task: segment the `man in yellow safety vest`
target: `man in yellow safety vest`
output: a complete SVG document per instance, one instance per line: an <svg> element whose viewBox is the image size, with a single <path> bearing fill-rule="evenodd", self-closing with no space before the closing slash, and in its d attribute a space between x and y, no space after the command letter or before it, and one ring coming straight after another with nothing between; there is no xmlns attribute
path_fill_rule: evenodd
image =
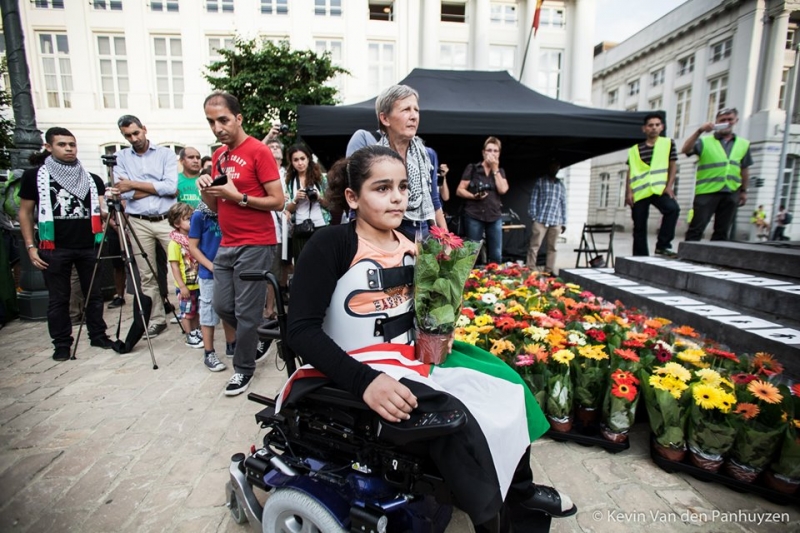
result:
<svg viewBox="0 0 800 533"><path fill-rule="evenodd" d="M647 232L650 205L656 207L662 215L662 219L657 238L655 254L671 257L677 255L670 249L680 212L673 189L676 176L677 149L674 140L660 136L664 128L662 117L659 113L650 113L645 117L642 129L646 137L644 141L630 148L627 165L626 196L625 204L632 207L633 231L633 256L649 256Z"/></svg>
<svg viewBox="0 0 800 533"><path fill-rule="evenodd" d="M714 217L714 228L711 240L728 240L737 209L746 203L749 178L749 168L753 163L750 151L750 142L734 134L733 129L738 120L738 111L734 108L720 110L716 117L716 123L705 123L685 141L682 150L688 157L696 153L699 157L696 175L695 196L693 204L694 215L686 235L685 241L699 241L712 217ZM714 135L700 138L701 133L714 131Z"/></svg>

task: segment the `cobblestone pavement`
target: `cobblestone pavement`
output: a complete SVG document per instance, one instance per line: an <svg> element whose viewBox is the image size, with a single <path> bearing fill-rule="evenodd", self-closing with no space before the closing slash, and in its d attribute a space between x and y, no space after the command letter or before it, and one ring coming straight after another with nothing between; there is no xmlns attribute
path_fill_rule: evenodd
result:
<svg viewBox="0 0 800 533"><path fill-rule="evenodd" d="M74 531L79 532L245 532L250 530L232 522L225 506L224 488L230 456L261 440L253 416L260 408L242 397L226 398L222 391L231 373L230 359L223 357L230 370L211 374L202 364L202 351L187 348L176 324L153 340L159 370L153 370L144 340L132 354L121 355L91 347L84 333L76 361L55 362L45 323L15 321L0 331L0 532ZM615 456L598 449L542 439L533 444L532 465L536 480L557 486L569 494L581 509L575 517L553 521L553 532L697 531L732 532L800 531L800 511L680 474L666 474L651 462L647 446L647 428L640 423L631 434L632 448ZM269 359L260 365L249 390L272 396L282 384L286 375L275 367L274 347ZM464 513L457 513L447 533L471 531ZM784 513L781 524L751 522L767 512ZM106 311L107 321L116 323L116 312ZM221 328L217 334L217 347L222 345ZM124 314L130 318L130 302Z"/></svg>

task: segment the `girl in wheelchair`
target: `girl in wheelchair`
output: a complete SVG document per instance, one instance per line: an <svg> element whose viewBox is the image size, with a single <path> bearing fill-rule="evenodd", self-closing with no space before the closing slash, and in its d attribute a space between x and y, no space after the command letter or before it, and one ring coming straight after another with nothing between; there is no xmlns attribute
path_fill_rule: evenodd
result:
<svg viewBox="0 0 800 533"><path fill-rule="evenodd" d="M552 488L533 484L530 466L530 443L548 430L548 423L530 392L514 370L488 352L456 341L445 364L434 367L417 362L408 346L413 340L413 264L416 246L396 230L403 218L410 196L404 162L396 152L378 145L359 149L345 163L336 163L329 174L328 201L356 211L355 221L317 231L305 247L296 265L288 327L288 343L304 362L359 399L390 424L408 420L415 408L424 412L460 409L467 413L468 422L455 433L431 439L427 449L459 507L469 515L477 531L531 531L549 528L550 517L572 516L578 510L569 497Z"/></svg>

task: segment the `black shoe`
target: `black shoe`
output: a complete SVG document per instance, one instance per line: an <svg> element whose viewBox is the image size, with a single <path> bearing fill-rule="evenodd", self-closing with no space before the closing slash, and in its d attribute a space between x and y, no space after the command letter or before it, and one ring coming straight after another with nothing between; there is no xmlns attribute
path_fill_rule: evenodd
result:
<svg viewBox="0 0 800 533"><path fill-rule="evenodd" d="M255 362L259 363L266 359L267 353L271 344L272 339L260 339L258 343Z"/></svg>
<svg viewBox="0 0 800 533"><path fill-rule="evenodd" d="M59 347L55 347L54 352L52 357L56 361L65 361L69 360L71 355L70 352L70 347L61 346Z"/></svg>
<svg viewBox="0 0 800 533"><path fill-rule="evenodd" d="M107 308L109 309L113 309L118 308L125 305L125 301L123 297L117 296L115 296L112 301L108 304Z"/></svg>
<svg viewBox="0 0 800 533"><path fill-rule="evenodd" d="M114 341L107 336L103 336L90 341L90 345L94 347L98 347L102 349L111 349L114 345Z"/></svg>
<svg viewBox="0 0 800 533"><path fill-rule="evenodd" d="M253 376L251 375L244 375L237 372L230 379L225 391L225 396L234 396L242 393L246 391Z"/></svg>
<svg viewBox="0 0 800 533"><path fill-rule="evenodd" d="M669 258L673 258L677 257L677 253L676 253L670 249L656 249L655 252L656 255L660 255Z"/></svg>
<svg viewBox="0 0 800 533"><path fill-rule="evenodd" d="M535 485L533 488L533 494L518 505L527 510L543 512L553 517L561 518L571 516L577 513L577 508L566 494L561 494L554 488L542 485Z"/></svg>
<svg viewBox="0 0 800 533"><path fill-rule="evenodd" d="M158 336L161 333L166 330L167 326L166 324L152 324L148 327L147 334L151 339Z"/></svg>

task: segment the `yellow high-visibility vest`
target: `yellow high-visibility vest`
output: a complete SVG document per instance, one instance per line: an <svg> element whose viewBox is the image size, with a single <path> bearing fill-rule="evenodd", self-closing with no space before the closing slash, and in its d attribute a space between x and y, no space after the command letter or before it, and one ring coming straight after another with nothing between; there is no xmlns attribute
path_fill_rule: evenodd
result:
<svg viewBox="0 0 800 533"><path fill-rule="evenodd" d="M661 196L665 188L668 180L669 157L671 142L670 138L659 137L654 146L650 165L645 164L642 160L639 153L638 144L633 146L629 151L628 163L631 175L631 185L634 203L653 195Z"/></svg>
<svg viewBox="0 0 800 533"><path fill-rule="evenodd" d="M747 153L750 143L746 140L736 136L729 157L721 143L713 134L702 138L703 149L698 162L696 178L695 194L708 194L720 191L726 188L731 191L737 191L741 185L741 162Z"/></svg>

